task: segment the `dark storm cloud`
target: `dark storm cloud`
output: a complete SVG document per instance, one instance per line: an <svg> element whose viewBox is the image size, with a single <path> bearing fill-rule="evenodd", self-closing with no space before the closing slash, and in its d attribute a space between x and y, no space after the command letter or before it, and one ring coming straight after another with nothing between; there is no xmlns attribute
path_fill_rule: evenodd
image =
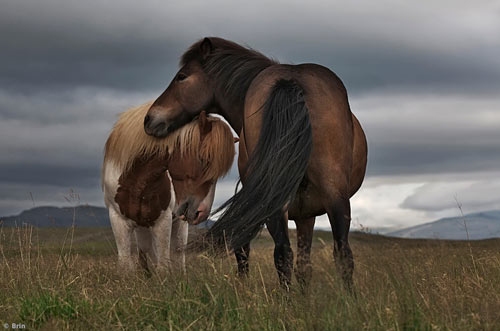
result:
<svg viewBox="0 0 500 331"><path fill-rule="evenodd" d="M38 30L36 26L23 27L28 31L10 31L2 28L3 40L11 41L2 46L3 50L0 54L0 83L6 90L27 93L34 91L47 90L77 86L110 87L127 90L144 90L166 86L171 74L176 70L178 55L171 50L181 49L178 44L167 39L160 42L132 37L128 39L121 38L117 40L109 36L100 36L92 31L71 34L72 27L62 35L57 31L48 31ZM80 28L86 30L85 25Z"/></svg>
<svg viewBox="0 0 500 331"><path fill-rule="evenodd" d="M100 174L98 163L91 167L82 167L62 165L61 166L53 165L27 164L0 164L0 182L9 183L15 183L34 186L47 185L67 187L77 187L81 188L96 187L100 186Z"/></svg>
<svg viewBox="0 0 500 331"><path fill-rule="evenodd" d="M0 14L0 38L2 42L2 52L0 52L0 84L5 90L27 93L32 91L49 90L79 86L109 87L126 90L138 90L159 89L166 86L172 73L176 70L180 48L188 46L174 37L174 30L158 32L149 20L148 11L141 11L142 6L123 3L124 9L109 3L91 2L83 4L75 2L47 1L43 3L36 1L10 1L3 5Z"/></svg>
<svg viewBox="0 0 500 331"><path fill-rule="evenodd" d="M476 31L467 20L471 15L438 3L423 12L419 6L400 8L398 15L393 15L372 6L366 6L364 11L349 5L328 5L320 2L303 8L293 3L288 4L286 13L280 3L267 4L265 11L255 11L242 4L227 3L218 10L212 5L201 2L181 4L145 2L140 4L124 1L119 5L92 1L83 3L52 1L10 1L3 5L0 15L0 34L3 41L0 57L0 83L5 89L26 90L73 86L100 86L131 90L158 90L166 85L177 68L177 59L189 44L206 35L221 35L247 44L285 62L319 62L338 72L353 92L379 88L456 89L498 89L500 73L498 56L499 45L484 35L482 30L494 32L495 26ZM462 21L456 20L454 15L462 15ZM474 15L478 9L468 8ZM483 21L490 22L486 16Z"/></svg>
<svg viewBox="0 0 500 331"><path fill-rule="evenodd" d="M422 174L490 170L498 168L499 158L500 125L498 121L500 80L499 6L493 2L479 6L465 2L422 4L391 1L335 4L319 1L307 5L291 2L256 3L192 1L188 2L134 1L107 2L95 1L21 1L7 0L0 11L0 188L5 194L0 196L0 215L30 203L26 192L37 192L38 202L60 201L59 196L71 188L80 189L88 202L101 202L99 180L104 142L119 112L158 96L169 83L177 69L178 58L191 43L206 35L217 35L248 45L285 63L317 62L329 67L341 77L349 91L352 108L361 121L368 136L370 147L369 175ZM227 195L232 189L232 184L219 186ZM226 181L232 183L237 175L233 173Z"/></svg>
<svg viewBox="0 0 500 331"><path fill-rule="evenodd" d="M351 107L363 124L368 137L369 147L369 163L368 174L375 175L461 172L499 169L500 157L500 95L489 96L480 94L461 94L411 93L389 93L379 92L365 95L351 101Z"/></svg>
<svg viewBox="0 0 500 331"><path fill-rule="evenodd" d="M384 175L405 174L410 175L418 173L423 174L430 174L454 172L481 171L485 171L500 168L500 147L497 143L496 145L475 147L469 146L443 145L437 145L427 146L422 144L413 146L390 144L381 146L375 144L371 144L368 170L366 175Z"/></svg>

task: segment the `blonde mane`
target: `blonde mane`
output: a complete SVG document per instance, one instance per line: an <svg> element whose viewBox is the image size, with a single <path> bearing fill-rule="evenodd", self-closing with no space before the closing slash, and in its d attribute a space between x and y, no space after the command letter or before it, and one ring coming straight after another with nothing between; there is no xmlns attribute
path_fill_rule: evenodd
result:
<svg viewBox="0 0 500 331"><path fill-rule="evenodd" d="M178 149L183 157L194 157L204 161L207 165L203 175L203 180L214 180L225 175L230 170L235 154L233 135L228 125L218 118L214 117L207 117L212 124L212 129L202 140L199 127L199 120L195 119L181 128L171 133L168 137L160 139L147 135L143 128L144 118L153 102L149 102L122 113L114 126L105 146L104 166L110 162L122 173L129 171L135 159L139 157L149 157L154 156L166 158Z"/></svg>

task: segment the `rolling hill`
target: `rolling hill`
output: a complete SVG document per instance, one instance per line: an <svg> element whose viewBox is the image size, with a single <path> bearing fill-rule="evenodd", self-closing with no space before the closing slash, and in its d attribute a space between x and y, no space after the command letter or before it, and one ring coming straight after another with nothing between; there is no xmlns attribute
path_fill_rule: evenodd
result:
<svg viewBox="0 0 500 331"><path fill-rule="evenodd" d="M440 239L463 240L470 239L475 240L500 237L500 210L494 210L464 215L463 217L453 217L443 218L433 222L407 228L385 234L386 236L390 236L408 238L421 238Z"/></svg>
<svg viewBox="0 0 500 331"><path fill-rule="evenodd" d="M81 205L74 207L56 207L50 206L36 207L22 212L18 215L14 216L0 217L0 226L14 226L31 225L39 227L68 227L72 226L74 220L75 226L82 227L109 227L110 223L107 209L103 207L92 206L88 205Z"/></svg>
<svg viewBox="0 0 500 331"><path fill-rule="evenodd" d="M467 232L470 240L475 240L500 237L500 210L494 211L487 211L465 215L464 217L455 217L443 218L436 221L383 234L386 236L406 238L417 238L440 239L463 240L467 239ZM36 207L22 212L18 215L4 217L0 217L0 226L8 227L13 226L21 226L27 224L39 227L68 227L73 226L73 220L76 227L109 227L110 223L107 209L103 207L92 206L88 205L81 205L76 207L56 207L50 206ZM199 228L209 228L213 223L212 219L197 226ZM467 227L465 231L464 220Z"/></svg>
<svg viewBox="0 0 500 331"><path fill-rule="evenodd" d="M107 208L87 205L81 205L74 207L58 207L50 206L36 207L22 212L18 215L12 216L0 217L0 226L9 227L15 226L30 225L38 227L71 227L74 221L75 226L80 227L111 227ZM208 220L195 226L200 229L206 229L210 228L214 221Z"/></svg>

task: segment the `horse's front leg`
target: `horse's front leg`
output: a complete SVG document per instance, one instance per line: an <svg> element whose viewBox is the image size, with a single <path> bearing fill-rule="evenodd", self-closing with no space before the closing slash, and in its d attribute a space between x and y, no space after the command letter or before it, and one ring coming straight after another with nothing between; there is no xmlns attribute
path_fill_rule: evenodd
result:
<svg viewBox="0 0 500 331"><path fill-rule="evenodd" d="M287 213L283 213L266 222L267 228L275 243L274 258L275 265L278 273L280 283L284 288L288 290L291 282L292 271L293 267L293 252L290 245L288 230L288 218Z"/></svg>
<svg viewBox="0 0 500 331"><path fill-rule="evenodd" d="M157 258L154 251L153 245L153 241L152 237L151 228L145 227L137 227L135 230L135 234L138 248L139 252L139 263L146 273L150 272L148 265L149 260L154 266L157 262Z"/></svg>
<svg viewBox="0 0 500 331"><path fill-rule="evenodd" d="M237 261L238 269L238 275L241 276L247 276L249 272L249 263L250 247L250 243L247 244L234 250L235 256Z"/></svg>
<svg viewBox="0 0 500 331"><path fill-rule="evenodd" d="M110 221L117 246L118 256L118 262L119 268L129 271L135 269L135 262L132 256L131 242L132 234L134 229L133 226L132 221L128 219L120 214L110 205L109 210Z"/></svg>
<svg viewBox="0 0 500 331"><path fill-rule="evenodd" d="M171 254L171 258L176 268L180 268L184 273L186 272L185 263L185 249L187 244L188 238L188 232L189 226L187 222L177 218L172 221L172 233Z"/></svg>
<svg viewBox="0 0 500 331"><path fill-rule="evenodd" d="M157 267L162 268L168 267L170 263L170 244L172 229L172 213L170 207L168 209L162 212L159 217L155 222L152 228L152 232L154 252L157 259Z"/></svg>

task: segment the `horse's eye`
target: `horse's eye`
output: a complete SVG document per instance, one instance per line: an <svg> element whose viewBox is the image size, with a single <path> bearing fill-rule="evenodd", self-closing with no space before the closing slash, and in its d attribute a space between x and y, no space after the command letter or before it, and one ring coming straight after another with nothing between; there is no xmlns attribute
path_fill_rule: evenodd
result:
<svg viewBox="0 0 500 331"><path fill-rule="evenodd" d="M187 77L188 76L182 73L178 73L176 77L176 81L182 81L186 79Z"/></svg>

